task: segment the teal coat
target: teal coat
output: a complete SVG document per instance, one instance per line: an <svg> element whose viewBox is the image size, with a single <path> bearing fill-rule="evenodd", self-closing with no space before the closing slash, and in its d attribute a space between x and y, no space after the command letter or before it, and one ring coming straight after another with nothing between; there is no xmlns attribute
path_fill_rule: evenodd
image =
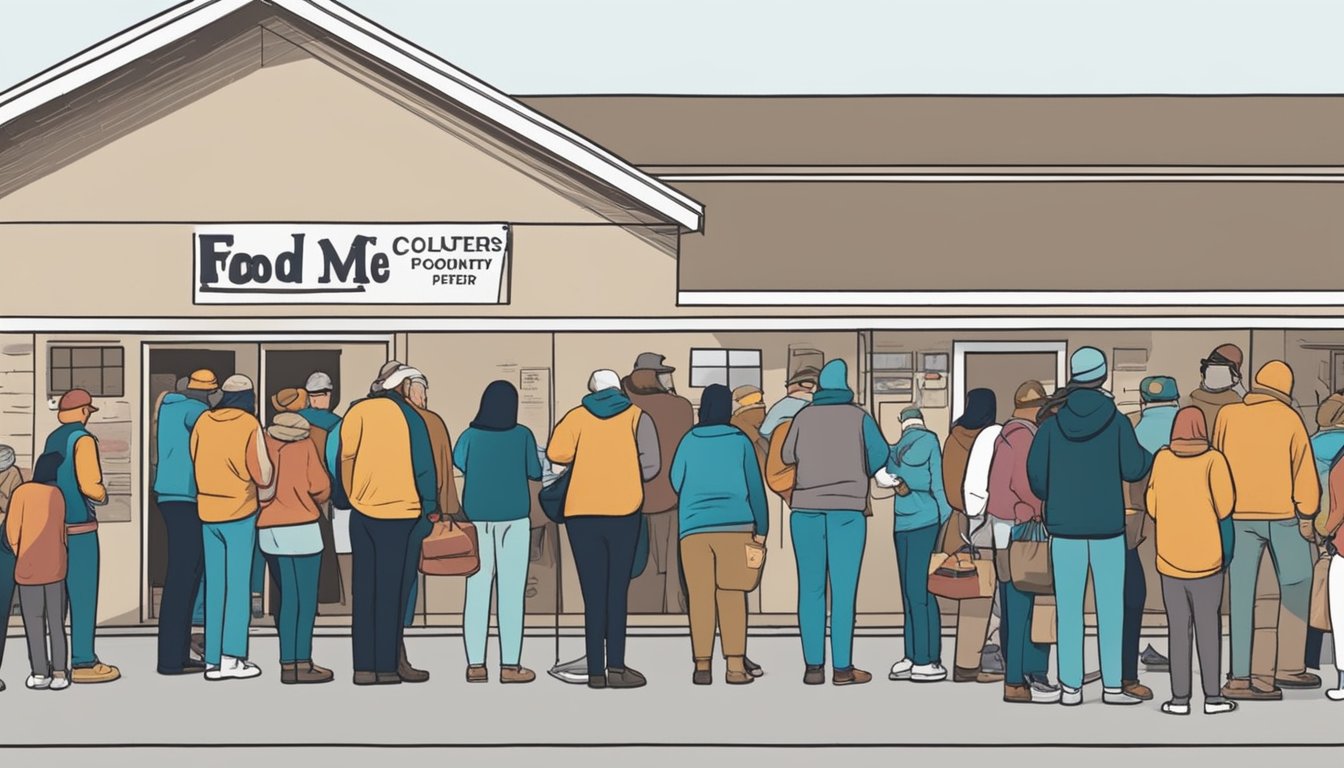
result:
<svg viewBox="0 0 1344 768"><path fill-rule="evenodd" d="M673 489L679 494L678 509L680 538L697 533L720 531L752 530L763 537L768 533L768 512L764 484L754 448L744 433L729 425L696 426L680 442L673 459L669 479Z"/></svg>

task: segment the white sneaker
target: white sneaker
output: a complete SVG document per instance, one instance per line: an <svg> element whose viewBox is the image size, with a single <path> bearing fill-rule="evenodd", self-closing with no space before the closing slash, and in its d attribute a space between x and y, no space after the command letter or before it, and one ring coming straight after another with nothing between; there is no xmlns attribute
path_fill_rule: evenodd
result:
<svg viewBox="0 0 1344 768"><path fill-rule="evenodd" d="M1177 704L1169 701L1162 704L1160 709L1164 714L1183 716L1190 714L1190 707L1188 703L1184 704ZM1211 705L1205 704L1206 712Z"/></svg>
<svg viewBox="0 0 1344 768"><path fill-rule="evenodd" d="M1225 699L1222 701L1213 703L1205 702L1204 707L1204 711L1206 715L1212 715L1232 712L1238 710L1238 702L1231 700Z"/></svg>
<svg viewBox="0 0 1344 768"><path fill-rule="evenodd" d="M947 677L947 670L940 664L935 663L933 664L913 666L908 673L909 678L914 682L921 683L928 683L944 681Z"/></svg>
<svg viewBox="0 0 1344 768"><path fill-rule="evenodd" d="M33 674L28 677L26 681L26 687L31 690L46 690L50 688L52 683L52 677Z"/></svg>
<svg viewBox="0 0 1344 768"><path fill-rule="evenodd" d="M892 665L889 674L889 680L896 681L910 679L912 674L913 662L908 659L903 658Z"/></svg>
<svg viewBox="0 0 1344 768"><path fill-rule="evenodd" d="M246 660L227 656L221 658L221 664L217 667L208 668L204 674L207 680L215 681L233 679L244 679L255 678L261 674L260 667Z"/></svg>
<svg viewBox="0 0 1344 768"><path fill-rule="evenodd" d="M49 686L49 690L56 691L63 690L69 687L71 684L68 674L64 673L53 675Z"/></svg>
<svg viewBox="0 0 1344 768"><path fill-rule="evenodd" d="M1061 685L1061 696L1060 703L1065 706L1077 706L1081 704L1083 700L1081 689L1075 689Z"/></svg>
<svg viewBox="0 0 1344 768"><path fill-rule="evenodd" d="M1344 688L1338 688L1334 689L1330 689L1326 690L1325 694L1328 699L1332 701L1344 701Z"/></svg>
<svg viewBox="0 0 1344 768"><path fill-rule="evenodd" d="M1049 704L1059 703L1062 698L1062 692L1060 687L1037 681L1033 681L1028 684L1030 690L1032 703Z"/></svg>
<svg viewBox="0 0 1344 768"><path fill-rule="evenodd" d="M1136 705L1142 703L1143 700L1130 694L1121 688L1105 688L1103 691L1103 703L1110 705Z"/></svg>

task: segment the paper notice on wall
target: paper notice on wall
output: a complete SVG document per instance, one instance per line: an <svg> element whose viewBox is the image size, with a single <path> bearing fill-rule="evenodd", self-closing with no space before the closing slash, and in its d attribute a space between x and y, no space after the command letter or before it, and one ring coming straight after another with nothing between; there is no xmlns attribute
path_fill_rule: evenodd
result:
<svg viewBox="0 0 1344 768"><path fill-rule="evenodd" d="M533 433L539 445L547 444L552 426L551 395L551 370L547 368L521 368L519 372L519 423L529 428Z"/></svg>

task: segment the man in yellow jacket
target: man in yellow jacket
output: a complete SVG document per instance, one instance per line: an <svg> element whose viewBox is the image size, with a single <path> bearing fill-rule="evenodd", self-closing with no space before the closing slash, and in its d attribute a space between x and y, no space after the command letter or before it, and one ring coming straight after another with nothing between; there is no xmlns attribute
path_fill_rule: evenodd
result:
<svg viewBox="0 0 1344 768"><path fill-rule="evenodd" d="M620 378L613 370L599 370L592 374L583 404L567 413L556 426L546 451L550 461L569 467L570 483L565 502L565 524L576 562L585 609L586 655L590 688L638 688L646 683L644 676L625 665L627 598L640 529L639 514L644 501L643 484L659 473L661 462L657 433L653 421L622 393Z"/></svg>
<svg viewBox="0 0 1344 768"><path fill-rule="evenodd" d="M1222 695L1232 699L1281 700L1281 688L1319 688L1321 679L1305 670L1305 643L1311 593L1313 517L1319 512L1320 488L1308 435L1299 413L1292 407L1293 371L1283 361L1270 361L1257 372L1251 392L1240 402L1221 407L1213 431L1213 447L1227 457L1237 492L1232 516L1235 540L1230 570L1231 636L1231 675ZM1265 548L1270 550L1280 588L1281 606L1275 686L1270 689L1251 677L1253 610L1259 568Z"/></svg>

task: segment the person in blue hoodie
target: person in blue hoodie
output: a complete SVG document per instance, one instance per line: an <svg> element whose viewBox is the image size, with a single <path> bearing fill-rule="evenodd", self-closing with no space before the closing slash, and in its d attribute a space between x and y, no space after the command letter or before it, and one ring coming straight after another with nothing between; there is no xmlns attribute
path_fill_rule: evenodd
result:
<svg viewBox="0 0 1344 768"><path fill-rule="evenodd" d="M215 373L202 369L194 372L177 391L166 395L159 406L155 441L157 460L153 489L159 511L163 518L167 536L167 567L158 616L158 673L165 675L200 674L205 670L204 662L192 659L190 653L194 602L201 588L204 569L202 525L197 508L197 490L190 448L190 437L198 417L210 409L209 398L218 388Z"/></svg>
<svg viewBox="0 0 1344 768"><path fill-rule="evenodd" d="M1109 374L1105 355L1094 347L1082 347L1070 359L1071 380L1042 411L1046 416L1028 453L1027 471L1030 489L1043 502L1045 526L1051 537L1051 554L1057 609L1057 644L1059 679L1062 687L1061 703L1069 707L1082 703L1083 665L1083 608L1089 569L1092 573L1104 691L1102 700L1108 704L1138 704L1143 700L1124 691L1121 667L1126 559L1124 483L1138 481L1149 473L1153 458L1138 442L1131 422L1119 414L1111 395L1102 388Z"/></svg>
<svg viewBox="0 0 1344 768"><path fill-rule="evenodd" d="M749 546L763 547L768 530L768 510L764 485L751 440L731 423L733 400L730 389L717 383L706 388L701 398L698 423L678 444L668 477L678 496L679 545L688 592L690 630L694 663L693 684L711 685L716 614L727 670L725 680L730 685L752 684L755 679L745 665L747 634L746 594L759 578L759 570L748 567L747 553Z"/></svg>
<svg viewBox="0 0 1344 768"><path fill-rule="evenodd" d="M941 621L937 599L928 592L928 569L941 527L950 518L952 510L943 488L941 447L937 436L925 426L921 409L905 408L899 415L902 431L900 439L891 447L887 470L896 480L894 503L894 538L905 622L904 655L890 670L889 679L934 682L946 680L947 672L941 663Z"/></svg>
<svg viewBox="0 0 1344 768"><path fill-rule="evenodd" d="M812 403L797 413L780 452L783 463L797 467L791 506L790 528L798 573L798 611L805 665L804 684L821 686L825 681L824 669L828 584L829 580L833 684L840 686L870 683L871 674L852 665L852 651L857 590L866 538L866 518L870 478L885 475L891 449L872 415L853 403L854 395L847 383L847 367L843 360L832 360L823 367Z"/></svg>
<svg viewBox="0 0 1344 768"><path fill-rule="evenodd" d="M1320 528L1329 518L1330 509L1329 478L1330 470L1344 451L1344 390L1331 395L1318 406L1316 417L1318 431L1309 439L1322 492L1320 511L1315 519L1317 523L1317 533L1326 538L1326 532ZM1324 634L1322 630L1309 626L1307 633L1306 666L1310 669L1319 670Z"/></svg>

